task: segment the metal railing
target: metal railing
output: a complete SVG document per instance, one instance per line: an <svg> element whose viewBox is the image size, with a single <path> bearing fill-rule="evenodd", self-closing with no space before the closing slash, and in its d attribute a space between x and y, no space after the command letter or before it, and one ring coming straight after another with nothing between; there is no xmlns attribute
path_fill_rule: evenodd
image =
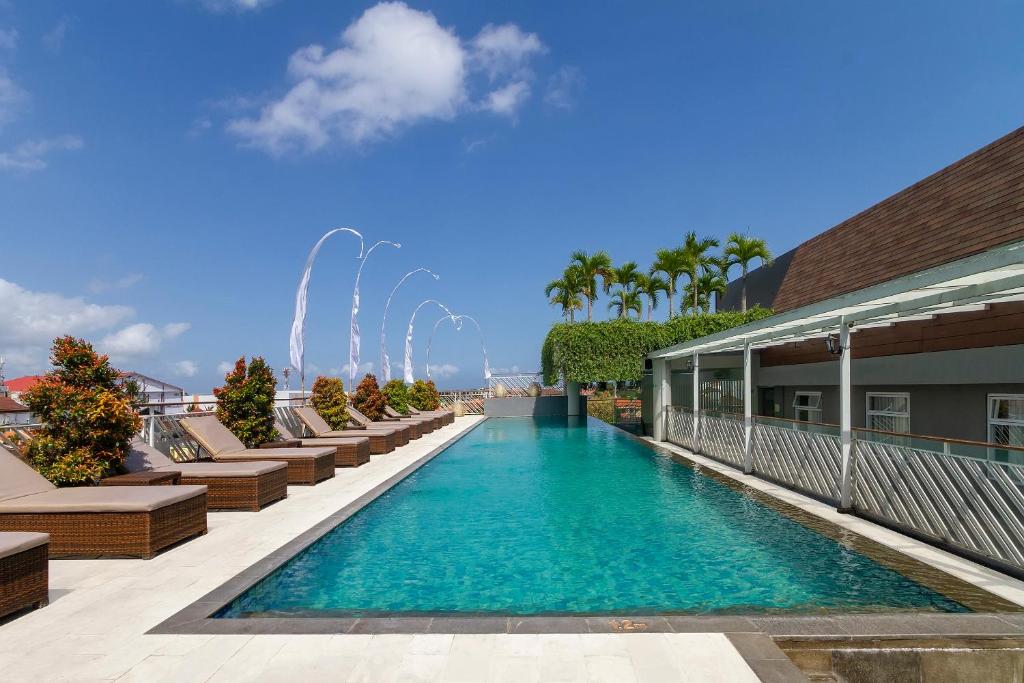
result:
<svg viewBox="0 0 1024 683"><path fill-rule="evenodd" d="M1024 447L860 429L853 429L851 450L852 510L858 514L1018 572L1024 571ZM694 444L694 412L688 408L673 406L665 414L667 441L838 506L840 498L842 459L840 428L834 425L758 416L752 418L749 455L745 451L743 415L701 410Z"/></svg>
<svg viewBox="0 0 1024 683"><path fill-rule="evenodd" d="M466 414L484 415L484 401L488 396L488 392L484 390L477 390L475 391L459 391L439 392L440 405L442 409L454 409L456 403L461 403L465 410Z"/></svg>
<svg viewBox="0 0 1024 683"><path fill-rule="evenodd" d="M494 396L495 389L499 384L504 386L508 396L526 396L531 384L535 383L548 393L554 388L564 394L564 382L560 379L553 385L545 385L543 379L543 373L539 372L533 373L521 373L492 375L488 380L487 392L489 396Z"/></svg>

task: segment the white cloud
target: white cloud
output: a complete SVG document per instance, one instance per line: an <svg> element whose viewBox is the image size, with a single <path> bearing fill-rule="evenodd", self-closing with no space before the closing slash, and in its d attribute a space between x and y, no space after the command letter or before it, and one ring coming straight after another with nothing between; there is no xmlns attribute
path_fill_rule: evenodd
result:
<svg viewBox="0 0 1024 683"><path fill-rule="evenodd" d="M79 297L70 298L54 293L33 292L0 278L0 348L21 347L46 346L56 337L67 334L84 335L111 328L134 314L133 308L125 306L91 304Z"/></svg>
<svg viewBox="0 0 1024 683"><path fill-rule="evenodd" d="M219 373L226 374L234 369L234 363L226 361L221 361L217 366L217 370Z"/></svg>
<svg viewBox="0 0 1024 683"><path fill-rule="evenodd" d="M118 358L146 356L155 355L160 349L163 342L177 337L191 327L188 323L172 323L159 328L149 323L134 323L102 338L98 345L98 349L102 352Z"/></svg>
<svg viewBox="0 0 1024 683"><path fill-rule="evenodd" d="M13 51L16 49L19 36L18 30L11 28L13 29L0 29L0 50Z"/></svg>
<svg viewBox="0 0 1024 683"><path fill-rule="evenodd" d="M529 72L527 64L531 58L546 51L546 49L536 34L523 32L517 25L511 23L498 26L487 24L471 42L471 58L474 64L484 71L492 81L500 77L509 75L521 77Z"/></svg>
<svg viewBox="0 0 1024 683"><path fill-rule="evenodd" d="M7 152L0 152L0 170L36 171L44 169L48 166L47 156L53 152L60 151L79 150L84 144L80 137L72 135L66 135L54 138L30 140L21 143L12 150ZM2 81L0 81L0 91L2 91Z"/></svg>
<svg viewBox="0 0 1024 683"><path fill-rule="evenodd" d="M71 25L70 19L66 16L63 16L54 27L43 36L42 41L45 48L53 54L60 54L68 31Z"/></svg>
<svg viewBox="0 0 1024 683"><path fill-rule="evenodd" d="M545 103L555 108L567 110L572 109L577 101L585 83L585 79L579 69L573 66L563 66L549 77L544 97Z"/></svg>
<svg viewBox="0 0 1024 683"><path fill-rule="evenodd" d="M374 371L375 365L373 362L363 362L358 365L357 370L357 382L364 375ZM334 376L340 376L347 379L349 372L350 364L346 363L340 369L336 368L330 368L328 374Z"/></svg>
<svg viewBox="0 0 1024 683"><path fill-rule="evenodd" d="M516 25L488 26L466 44L452 29L441 26L432 13L415 10L400 2L382 2L368 9L341 34L340 47L332 50L316 43L295 51L289 60L288 75L293 84L284 96L263 106L258 115L231 119L226 128L245 143L277 155L295 151L315 152L337 141L357 145L390 136L415 123L433 120L450 121L463 112L483 109L511 115L529 97L530 59L546 49L535 34L522 32ZM485 74L489 90L474 104L470 93L473 73Z"/></svg>
<svg viewBox="0 0 1024 683"><path fill-rule="evenodd" d="M10 76L6 68L0 65L0 128L14 119L24 104L29 99L27 93L18 86Z"/></svg>
<svg viewBox="0 0 1024 683"><path fill-rule="evenodd" d="M203 4L209 9L215 12L236 11L240 12L258 10L270 5L277 0L203 0Z"/></svg>
<svg viewBox="0 0 1024 683"><path fill-rule="evenodd" d="M89 282L88 288L91 293L97 294L113 290L127 289L142 281L143 277L142 273L132 273L112 281L100 279L95 279Z"/></svg>
<svg viewBox="0 0 1024 683"><path fill-rule="evenodd" d="M430 364L428 367L432 378L445 379L452 377L459 372L459 368L454 365L445 363L447 364Z"/></svg>
<svg viewBox="0 0 1024 683"><path fill-rule="evenodd" d="M522 104L528 99L530 92L529 85L524 81L516 81L489 93L487 97L482 104L482 108L497 114L509 116L513 116Z"/></svg>
<svg viewBox="0 0 1024 683"><path fill-rule="evenodd" d="M199 369L198 363L196 361L188 360L182 360L175 363L175 373L180 376L189 377L193 377L198 373Z"/></svg>

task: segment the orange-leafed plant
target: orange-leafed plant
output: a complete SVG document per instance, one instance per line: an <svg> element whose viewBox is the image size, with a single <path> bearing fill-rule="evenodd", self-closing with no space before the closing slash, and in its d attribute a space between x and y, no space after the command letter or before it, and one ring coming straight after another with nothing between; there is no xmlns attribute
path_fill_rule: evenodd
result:
<svg viewBox="0 0 1024 683"><path fill-rule="evenodd" d="M262 357L254 357L247 366L244 356L237 360L234 369L226 374L224 386L213 390L218 400L216 411L217 418L247 447L251 448L278 439L278 433L274 426L273 408L276 389L276 381L273 371Z"/></svg>
<svg viewBox="0 0 1024 683"><path fill-rule="evenodd" d="M385 399L381 392L375 374L368 373L357 387L353 400L354 407L372 421L379 421L384 411Z"/></svg>
<svg viewBox="0 0 1024 683"><path fill-rule="evenodd" d="M78 486L96 483L100 479L116 472L129 453L131 440L141 428L141 419L134 409L132 388L121 383L118 371L110 365L108 356L97 354L88 342L67 335L54 341L51 358L54 369L21 398L44 425L24 449L29 463L48 479L59 486Z"/></svg>
<svg viewBox="0 0 1024 683"><path fill-rule="evenodd" d="M313 384L310 402L319 415L326 421L332 430L340 430L345 429L349 418L347 411L347 398L342 380L335 377L318 376Z"/></svg>

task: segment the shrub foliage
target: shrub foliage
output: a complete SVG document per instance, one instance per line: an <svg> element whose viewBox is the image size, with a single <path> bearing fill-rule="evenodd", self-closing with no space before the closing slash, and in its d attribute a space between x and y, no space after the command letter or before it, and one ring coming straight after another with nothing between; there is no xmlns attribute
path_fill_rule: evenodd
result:
<svg viewBox="0 0 1024 683"><path fill-rule="evenodd" d="M381 391L387 403L395 410L405 415L409 415L408 405L409 395L408 388L402 380L398 379L392 379L384 385Z"/></svg>
<svg viewBox="0 0 1024 683"><path fill-rule="evenodd" d="M105 476L115 473L129 453L131 440L141 428L141 421L133 406L135 386L121 383L118 371L110 365L108 356L96 354L91 345L83 340L67 336L54 340L51 359L54 368L32 390L23 395L23 400L44 425L27 446L26 455L31 465L52 482L60 486L72 486L92 484Z"/></svg>
<svg viewBox="0 0 1024 683"><path fill-rule="evenodd" d="M346 409L347 405L347 396L345 392L343 382L340 378L319 376L312 385L311 403L315 410L328 424L332 430L343 430L347 425L349 417Z"/></svg>
<svg viewBox="0 0 1024 683"><path fill-rule="evenodd" d="M353 400L354 407L372 421L377 421L381 419L385 405L385 398L381 392L375 374L368 373L358 385Z"/></svg>
<svg viewBox="0 0 1024 683"><path fill-rule="evenodd" d="M728 312L675 317L664 322L641 322L621 319L597 322L560 323L553 325L543 344L541 361L545 384L555 384L561 375L568 381L587 383L599 381L641 380L645 354L660 348L702 337L770 316L773 311L755 307L744 313Z"/></svg>
<svg viewBox="0 0 1024 683"><path fill-rule="evenodd" d="M273 407L276 388L276 381L273 371L262 357L254 357L247 366L244 356L237 360L234 369L226 374L224 386L213 390L218 400L216 411L217 418L249 449L278 438L274 423Z"/></svg>
<svg viewBox="0 0 1024 683"><path fill-rule="evenodd" d="M409 390L409 397L408 404L417 409L425 411L436 410L439 406L439 395L433 381L416 380Z"/></svg>

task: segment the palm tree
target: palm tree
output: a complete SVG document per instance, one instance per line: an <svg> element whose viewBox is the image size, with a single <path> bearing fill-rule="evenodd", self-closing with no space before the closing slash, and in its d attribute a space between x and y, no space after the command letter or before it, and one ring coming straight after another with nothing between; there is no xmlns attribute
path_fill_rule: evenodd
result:
<svg viewBox="0 0 1024 683"><path fill-rule="evenodd" d="M665 274L667 283L668 318L673 317L673 298L676 291L676 283L680 275L686 273L686 257L681 249L659 249L656 253L656 259L650 270L650 276L660 272Z"/></svg>
<svg viewBox="0 0 1024 683"><path fill-rule="evenodd" d="M641 273L637 275L635 280L637 292L647 297L647 321L652 320L653 310L657 307L658 301L658 293L663 292L668 293L669 286L667 281L662 277L655 275L646 275Z"/></svg>
<svg viewBox="0 0 1024 683"><path fill-rule="evenodd" d="M593 303L597 296L597 278L601 276L606 293L613 279L612 270L612 263L609 255L604 251L598 251L591 255L584 251L580 250L572 253L571 257L570 268L577 268L581 280L582 288L581 292L587 299L588 321L592 321L593 309Z"/></svg>
<svg viewBox="0 0 1024 683"><path fill-rule="evenodd" d="M701 273L713 267L715 263L715 257L707 253L711 249L719 246L718 240L711 238L698 238L694 231L688 231L685 237L682 250L685 256L686 272L690 280L694 313L698 312L699 306L700 284L698 279Z"/></svg>
<svg viewBox="0 0 1024 683"><path fill-rule="evenodd" d="M773 256L768 248L765 240L758 238L753 238L734 232L729 237L724 252L723 275L728 276L728 271L732 265L739 265L741 269L741 311L745 312L747 308L747 295L746 282L750 263L756 259L761 259L763 265L770 265L773 261Z"/></svg>
<svg viewBox="0 0 1024 683"><path fill-rule="evenodd" d="M574 314L576 310L582 309L582 288L579 280L578 271L571 267L566 269L563 278L551 281L545 288L545 295L550 297L549 301L550 305L561 305L563 317L567 318L569 322L574 322Z"/></svg>
<svg viewBox="0 0 1024 683"><path fill-rule="evenodd" d="M702 271L697 280L698 290L698 307L695 312L700 311L706 313L710 311L712 295L716 293L720 294L724 294L726 287L728 283L721 271L712 266L706 270ZM692 298L693 292L692 285L688 283L685 289L688 297Z"/></svg>
<svg viewBox="0 0 1024 683"><path fill-rule="evenodd" d="M635 262L629 261L622 265L612 269L612 281L606 285L606 293L609 289L608 285L613 284L618 284L627 288L635 284L638 278L641 274Z"/></svg>
<svg viewBox="0 0 1024 683"><path fill-rule="evenodd" d="M642 316L642 303L639 292L634 288L628 288L620 286L615 293L615 297L608 305L608 309L615 311L616 317L624 319L629 317L629 312L636 312L638 319Z"/></svg>

